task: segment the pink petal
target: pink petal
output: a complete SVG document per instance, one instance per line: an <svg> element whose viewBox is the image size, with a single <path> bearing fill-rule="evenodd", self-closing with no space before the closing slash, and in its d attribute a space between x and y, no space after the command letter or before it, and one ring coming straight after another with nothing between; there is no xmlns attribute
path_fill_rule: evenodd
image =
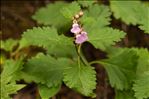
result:
<svg viewBox="0 0 149 99"><path fill-rule="evenodd" d="M88 38L88 37L86 32L81 32L81 34L76 35L76 38L75 43L80 44L81 44L89 39Z"/></svg>
<svg viewBox="0 0 149 99"><path fill-rule="evenodd" d="M71 31L72 33L76 33L75 34L80 32L81 31L80 27L76 27L76 26L72 28Z"/></svg>

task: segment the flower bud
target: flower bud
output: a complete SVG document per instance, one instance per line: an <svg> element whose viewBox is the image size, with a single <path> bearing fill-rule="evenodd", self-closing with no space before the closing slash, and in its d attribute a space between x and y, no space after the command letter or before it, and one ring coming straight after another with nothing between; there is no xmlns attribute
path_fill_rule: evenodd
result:
<svg viewBox="0 0 149 99"><path fill-rule="evenodd" d="M78 13L77 15L76 13L75 18L78 19L79 17Z"/></svg>
<svg viewBox="0 0 149 99"><path fill-rule="evenodd" d="M83 16L84 12L83 14L83 11L80 11L79 14L79 16Z"/></svg>

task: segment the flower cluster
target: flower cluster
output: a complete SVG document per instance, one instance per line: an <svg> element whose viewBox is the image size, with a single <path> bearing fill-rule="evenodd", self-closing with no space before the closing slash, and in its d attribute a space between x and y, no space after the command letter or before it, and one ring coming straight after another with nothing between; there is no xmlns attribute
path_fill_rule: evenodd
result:
<svg viewBox="0 0 149 99"><path fill-rule="evenodd" d="M77 18L78 20L79 16L80 15L83 15L83 12L78 13L80 14L79 15L78 15L76 15L75 16L73 20L73 24L71 30L71 32L75 34L75 43L77 44L81 44L86 41L88 40L87 31L86 33L83 29L78 23Z"/></svg>

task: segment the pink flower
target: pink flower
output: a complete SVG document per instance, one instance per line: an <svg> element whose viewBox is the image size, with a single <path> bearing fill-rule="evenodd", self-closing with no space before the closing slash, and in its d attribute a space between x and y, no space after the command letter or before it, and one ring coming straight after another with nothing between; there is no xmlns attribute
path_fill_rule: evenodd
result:
<svg viewBox="0 0 149 99"><path fill-rule="evenodd" d="M81 30L78 24L76 23L75 22L72 26L71 32L76 34L80 32L81 32Z"/></svg>
<svg viewBox="0 0 149 99"><path fill-rule="evenodd" d="M75 43L80 44L81 44L89 39L88 38L88 37L86 32L82 31L81 34L76 35L76 38Z"/></svg>

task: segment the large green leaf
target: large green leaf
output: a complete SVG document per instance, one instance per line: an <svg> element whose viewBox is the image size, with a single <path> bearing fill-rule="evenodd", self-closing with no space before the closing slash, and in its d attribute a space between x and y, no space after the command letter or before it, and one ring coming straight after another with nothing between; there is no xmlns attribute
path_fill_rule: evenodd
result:
<svg viewBox="0 0 149 99"><path fill-rule="evenodd" d="M109 58L110 59L107 59L99 61L99 63L101 63L103 65L107 72L111 86L117 89L121 90L125 89L129 89L132 83L132 82L135 78L135 74L137 61L137 57L136 52L130 49L119 49L121 50L116 50L115 53L111 54Z"/></svg>
<svg viewBox="0 0 149 99"><path fill-rule="evenodd" d="M66 85L71 88L86 96L92 96L94 95L93 91L96 87L96 78L95 74L96 74L94 69L92 68L94 67L87 66L83 66L85 65L81 64L80 68L76 62L72 62L66 70L64 70L64 78L63 80Z"/></svg>
<svg viewBox="0 0 149 99"><path fill-rule="evenodd" d="M133 86L133 90L135 91L135 97L138 99L145 99L149 98L149 84L148 86L149 80L149 71L142 73L141 74L138 78L137 76L137 80L136 78L135 82Z"/></svg>
<svg viewBox="0 0 149 99"><path fill-rule="evenodd" d="M120 1L116 0L118 1L113 1L111 0L110 3L111 10L114 12L114 15L116 19L120 19L127 24L131 24L135 25L139 24L140 26L139 25L140 29L141 29L145 31L145 33L149 33L149 7L145 5L139 1Z"/></svg>
<svg viewBox="0 0 149 99"><path fill-rule="evenodd" d="M69 60L70 61L69 59L63 58L56 59L51 57L52 56L47 55L39 54L37 56L29 60L28 61L25 65L23 70L22 77L27 81L33 81L39 83L45 84L50 87L52 86L56 86L60 84L61 84L61 83L63 76L63 71L66 67Z"/></svg>
<svg viewBox="0 0 149 99"><path fill-rule="evenodd" d="M38 20L36 21L45 25L52 25L57 27L58 28L62 28L64 25L69 23L69 21L64 17L63 16L60 11L61 9L67 5L69 5L65 2L56 2L53 4L49 3L51 4L49 4L45 7L41 8L37 11L33 17L33 19Z"/></svg>
<svg viewBox="0 0 149 99"><path fill-rule="evenodd" d="M74 43L73 45L73 40L70 38L66 37L63 35L58 35L56 30L55 28L47 27L41 27L43 28L37 27L32 28L34 29L29 29L25 32L23 34L22 39L20 43L20 47L22 47L30 45L40 46L41 48L41 46L45 48L49 54L55 55L58 56L70 56L72 57L76 55L75 48Z"/></svg>
<svg viewBox="0 0 149 99"><path fill-rule="evenodd" d="M138 99L142 99L147 98L145 99L149 98L149 84L148 86L149 80L149 51L146 49L135 49L137 52L139 57L138 61L137 70L137 76L135 81L134 82L133 89L135 92L135 97Z"/></svg>
<svg viewBox="0 0 149 99"><path fill-rule="evenodd" d="M123 38L125 35L126 34L122 31L116 30L118 29L106 28L102 28L104 29L94 30L90 31L92 32L88 32L89 42L90 42L97 48L99 48L105 50L106 48L107 47L111 45L112 45L116 44L114 43L120 41L122 37Z"/></svg>
<svg viewBox="0 0 149 99"><path fill-rule="evenodd" d="M105 50L106 47L112 45L116 44L114 43L120 41L125 35L125 33L116 29L114 29L107 27L109 25L110 17L111 13L108 7L106 6L100 5L100 6L96 4L94 5L90 6L88 10L86 11L84 11L84 15L81 19L81 22L83 25L84 30L88 33L89 41L90 42L97 48L99 48Z"/></svg>

